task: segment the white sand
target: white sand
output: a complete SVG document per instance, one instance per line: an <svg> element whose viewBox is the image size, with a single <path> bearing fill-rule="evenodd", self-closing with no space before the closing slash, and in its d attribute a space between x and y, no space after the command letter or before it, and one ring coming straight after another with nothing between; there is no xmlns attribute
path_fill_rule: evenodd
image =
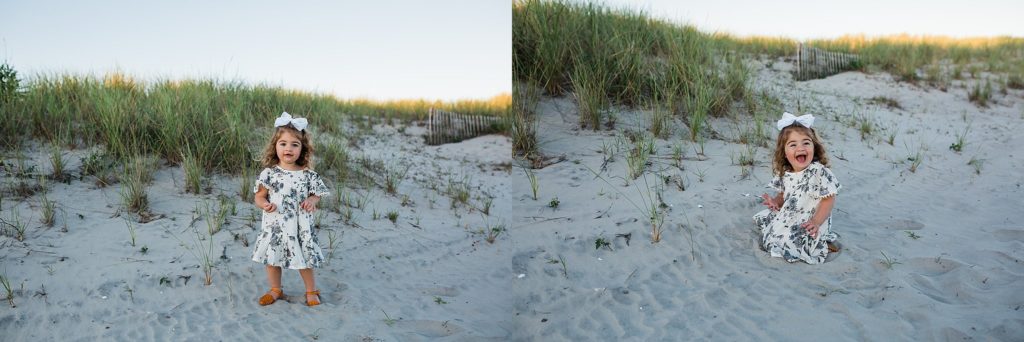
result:
<svg viewBox="0 0 1024 342"><path fill-rule="evenodd" d="M602 174L611 184L596 178L590 170L602 167L602 142L614 146L614 132L577 130L578 114L569 98L547 99L540 104L540 141L543 154L566 156L568 160L537 171L541 199L534 201L524 175L511 189L517 219L522 220L511 233L518 252L512 258L513 272L526 274L514 284L515 338L543 340L1019 340L1024 338L1024 176L1024 94L1019 90L994 95L995 104L985 109L967 101L967 90L958 80L948 93L895 82L886 74L845 73L820 80L796 83L784 70L792 65L777 60L772 69L756 62L755 87L779 96L788 112L817 114L816 128L824 138L834 172L843 185L833 212L833 227L845 248L834 261L822 265L790 264L761 252L752 215L763 208L758 199L770 178L770 149L756 148L754 172L746 179L734 162L748 146L716 139L706 142L707 160L698 161L684 128L677 129L673 138L657 140L657 156L649 168L684 179L685 192L672 185L664 187L663 200L670 206L661 243L651 244L647 217L625 199L641 203L642 177L625 187L626 151L621 152ZM859 131L845 123L858 114L868 116L876 128L896 127L895 143L890 147L885 131L861 140ZM751 123L717 118L711 124L723 137L734 137ZM646 127L644 113L618 110L618 130ZM682 171L671 165L671 146L683 140L686 154ZM967 125L964 116L972 124L961 153L948 149ZM869 103L876 95L896 99L904 109L892 109ZM921 145L923 161L913 174L907 159ZM973 157L984 161L979 175L968 163ZM613 247L595 250L595 240L601 236ZM648 184L664 183L652 171L647 173ZM900 263L886 268L882 253ZM560 200L557 210L547 207L553 196ZM629 245L615 234L633 234Z"/></svg>
<svg viewBox="0 0 1024 342"><path fill-rule="evenodd" d="M540 184L539 200L533 201L528 179L520 168L508 170L510 143L506 137L488 136L439 147L423 146L421 126L401 130L380 126L352 154L408 162L413 168L398 190L413 202L403 208L402 199L372 188L370 205L354 212L358 227L342 224L340 214L329 213L319 239L327 246L327 228L339 237L330 263L316 273L325 304L311 309L302 305L302 283L296 271L285 271L284 286L291 298L264 308L255 299L267 289L264 267L249 260L251 250L233 237L235 233L253 243L258 222L249 219L253 206L242 203L214 239L217 261L212 286L204 286L197 261L175 237L191 242L188 227L197 203L222 193L237 199L238 178L215 177L212 195L184 194L181 168L160 168L149 190L152 211L165 217L138 226L137 246L131 246L124 219L118 216L120 185L97 189L90 180L53 184L48 194L65 212L51 229L39 224L40 194L23 200L4 195L0 218L10 221L15 207L28 227L25 242L0 236L0 271L12 280L16 309L0 302L0 332L4 341L73 340L471 340L877 340L1021 340L1024 335L1024 189L1024 137L1024 93L995 94L995 105L984 109L970 103L959 80L948 93L895 82L885 74L846 73L822 80L794 83L786 72L790 65L779 60L770 68L757 64L756 88L775 94L792 113L812 112L832 158L832 170L843 184L832 219L846 249L833 261L822 265L790 264L759 251L751 216L761 208L757 199L770 178L769 149L755 148L757 162L748 178L734 162L747 148L731 139L751 123L716 118L711 126L725 138L706 142L707 160L698 160L679 123L672 139L661 139L647 178L649 185L663 183L658 174L681 178L686 191L665 185L662 200L670 206L661 243L651 244L645 215L626 200L641 201L637 192L644 178L624 186L625 150L602 173L611 185L591 174L603 164L602 142L614 145L616 132L576 130L577 113L568 99L545 99L541 104L540 142L543 153L568 159L536 171ZM455 210L442 192L449 176L470 178L474 196L494 196L491 216L459 204ZM853 116L867 116L880 131L862 141L859 132L848 124ZM647 121L639 111L618 111L618 130L633 129ZM499 223L511 229L490 245L478 231ZM37 146L28 151L38 173L48 173L45 150ZM947 149L968 122L972 124L962 153ZM672 167L671 146L683 142L683 171ZM896 99L904 109L890 109L867 101L876 95ZM374 210L400 212L398 224L371 217ZM74 171L87 151L70 151L65 155ZM907 158L920 149L924 160L914 173ZM979 175L967 162L974 158L984 161ZM611 248L594 249L599 236L611 242ZM888 145L886 128L896 129L894 145ZM882 252L899 263L885 267ZM556 196L561 202L557 210L546 206ZM615 234L631 234L629 245ZM5 187L17 180L4 173Z"/></svg>
<svg viewBox="0 0 1024 342"><path fill-rule="evenodd" d="M303 285L297 271L284 271L283 284L289 299L263 308L255 300L268 289L264 267L249 260L253 249L232 238L235 233L254 243L260 221L250 222L251 204L241 203L225 228L214 236L214 258L225 255L227 259L217 259L211 286L204 286L197 260L174 237L192 243L189 227L197 203L223 193L238 201L238 178L216 177L212 194L200 196L183 193L181 168L161 168L148 190L153 212L166 217L138 226L137 245L133 248L123 217L113 217L120 207L119 184L98 190L90 180L53 185L48 196L67 212L66 222L58 212L55 228L44 228L39 222L39 194L23 201L5 196L0 217L9 221L15 206L29 227L24 242L0 236L0 264L15 289L15 309L0 302L0 329L3 341L102 340L343 340L505 340L512 332L512 321L505 319L511 311L511 273L508 262L513 253L506 235L489 245L477 231L486 223L507 222L509 139L492 135L434 148L422 143L423 128L409 126L402 135L392 127L376 126L377 133L363 140L351 154L407 163L413 167L398 191L413 202L403 208L401 196L391 196L373 188L370 205L354 213L358 228L342 223L340 214L327 214L319 237L325 253L329 253L326 229L333 229L339 238L329 265L315 271L324 304L313 308L304 306ZM462 205L450 210L450 200L428 186L432 181L443 191L449 174L470 176L473 196L496 196L489 218ZM44 151L36 148L27 163L42 173L50 172ZM73 151L65 155L75 171L85 151ZM397 225L382 216L394 209L400 214ZM195 223L205 232L207 224L202 220ZM373 209L383 217L373 221ZM384 312L395 321L388 325ZM68 233L59 232L66 223ZM146 245L149 253L139 252Z"/></svg>

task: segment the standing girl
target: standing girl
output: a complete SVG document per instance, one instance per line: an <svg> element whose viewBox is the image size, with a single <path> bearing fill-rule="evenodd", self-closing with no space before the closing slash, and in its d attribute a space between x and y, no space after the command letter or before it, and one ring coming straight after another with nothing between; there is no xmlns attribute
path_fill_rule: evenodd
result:
<svg viewBox="0 0 1024 342"><path fill-rule="evenodd" d="M263 153L262 163L265 168L257 178L255 188L255 205L264 211L262 218L262 230L256 241L252 260L265 264L270 288L268 292L259 298L259 305L269 305L284 295L281 285L282 268L298 269L306 289L306 306L320 305L319 291L316 287L312 268L322 266L323 255L312 227L312 215L320 198L329 194L327 188L318 174L311 170L313 149L306 128L307 120L303 118L293 118L285 111L275 122L275 130Z"/></svg>
<svg viewBox="0 0 1024 342"><path fill-rule="evenodd" d="M838 236L831 230L831 211L834 205L836 195L841 186L828 167L829 162L823 145L812 127L814 117L809 114L798 117L785 112L776 125L780 131L774 156L772 188L780 192L773 197L763 193L763 202L768 208L754 215L753 220L760 228L762 237L761 246L774 257L781 257L790 262L803 261L812 264L823 263L830 252L837 252L838 248L833 243Z"/></svg>

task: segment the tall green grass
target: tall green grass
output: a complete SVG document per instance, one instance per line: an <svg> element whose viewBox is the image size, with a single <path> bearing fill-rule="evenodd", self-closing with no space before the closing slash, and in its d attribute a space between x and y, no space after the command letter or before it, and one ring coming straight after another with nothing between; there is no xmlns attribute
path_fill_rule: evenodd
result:
<svg viewBox="0 0 1024 342"><path fill-rule="evenodd" d="M637 106L671 100L683 102L698 96L712 96L711 115L720 116L726 113L734 96L745 92L730 86L730 77L719 64L724 60L717 49L712 36L701 32L691 26L681 26L648 17L644 13L592 4L581 4L564 1L517 1L513 6L513 73L516 80L538 85L551 97L573 92L581 115L581 125L596 129L600 126L602 110L613 104ZM667 103L669 108L687 113L691 110L680 107L679 103Z"/></svg>
<svg viewBox="0 0 1024 342"><path fill-rule="evenodd" d="M438 101L416 100L374 101L366 99L341 100L331 96L291 90L276 87L210 80L159 80L147 83L121 73L113 73L98 77L63 74L41 74L21 81L10 65L4 64L0 69L0 105L4 119L0 124L0 147L9 148L27 137L71 145L102 145L113 158L124 161L138 155L155 155L172 164L181 164L186 157L194 159L194 167L206 172L238 173L243 167L251 167L268 135L274 118L284 110L308 118L315 134L341 135L341 121L354 117L387 117L409 121L425 119L431 107L466 114L495 116L504 115L511 104L511 94L504 94L483 100Z"/></svg>

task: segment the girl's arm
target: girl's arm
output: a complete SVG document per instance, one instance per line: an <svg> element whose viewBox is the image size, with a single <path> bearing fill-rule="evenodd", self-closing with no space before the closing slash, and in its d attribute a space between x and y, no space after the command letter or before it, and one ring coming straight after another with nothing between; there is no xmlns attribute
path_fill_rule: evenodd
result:
<svg viewBox="0 0 1024 342"><path fill-rule="evenodd" d="M276 208L276 206L268 200L269 190L261 185L260 185L257 192L254 195L254 204L259 208L265 211L269 212L273 212Z"/></svg>
<svg viewBox="0 0 1024 342"><path fill-rule="evenodd" d="M812 237L816 237L820 227L829 217L835 201L835 196L834 195L822 199L819 204L814 214L809 221L801 225L808 230Z"/></svg>

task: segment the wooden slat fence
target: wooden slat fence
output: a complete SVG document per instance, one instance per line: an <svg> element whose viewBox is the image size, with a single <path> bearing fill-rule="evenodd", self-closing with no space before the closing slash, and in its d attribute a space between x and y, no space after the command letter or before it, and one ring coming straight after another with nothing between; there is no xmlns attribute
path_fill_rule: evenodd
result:
<svg viewBox="0 0 1024 342"><path fill-rule="evenodd" d="M854 54L827 51L809 46L799 42L797 52L797 68L794 76L796 80L801 81L812 79L822 78L843 72L856 69L859 64L859 57Z"/></svg>
<svg viewBox="0 0 1024 342"><path fill-rule="evenodd" d="M476 115L468 115L449 112L433 109L430 109L427 125L428 129L426 140L427 145L437 145L461 141L467 139L479 136L498 132L501 118Z"/></svg>

